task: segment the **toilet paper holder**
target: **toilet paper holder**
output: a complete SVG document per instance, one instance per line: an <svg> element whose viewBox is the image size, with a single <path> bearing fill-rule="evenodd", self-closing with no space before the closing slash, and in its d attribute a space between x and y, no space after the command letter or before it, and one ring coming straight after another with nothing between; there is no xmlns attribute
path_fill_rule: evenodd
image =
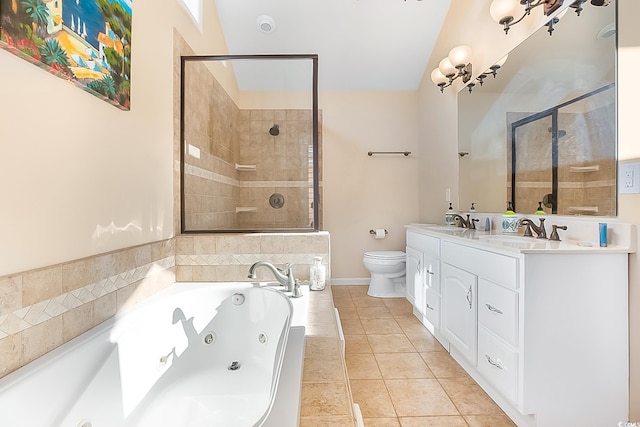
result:
<svg viewBox="0 0 640 427"><path fill-rule="evenodd" d="M369 232L370 234L375 235L376 233L377 232L373 229L370 229ZM388 231L385 229L384 228L385 235L388 234Z"/></svg>

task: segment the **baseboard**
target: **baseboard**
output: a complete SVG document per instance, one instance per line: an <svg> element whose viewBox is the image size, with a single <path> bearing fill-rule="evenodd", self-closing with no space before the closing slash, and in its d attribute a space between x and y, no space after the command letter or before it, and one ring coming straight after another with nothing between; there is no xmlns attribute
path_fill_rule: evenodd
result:
<svg viewBox="0 0 640 427"><path fill-rule="evenodd" d="M331 278L330 282L332 286L349 285L369 285L370 281L370 278Z"/></svg>

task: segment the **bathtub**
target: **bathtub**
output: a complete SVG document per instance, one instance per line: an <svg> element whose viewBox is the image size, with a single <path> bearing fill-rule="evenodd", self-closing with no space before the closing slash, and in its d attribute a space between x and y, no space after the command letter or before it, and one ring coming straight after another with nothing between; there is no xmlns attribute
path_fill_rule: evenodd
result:
<svg viewBox="0 0 640 427"><path fill-rule="evenodd" d="M134 308L96 327L0 380L0 425L8 427L30 426L92 427L261 426L296 426L298 421L304 341L304 327L300 320L305 298L291 300L281 292L263 284L238 282L234 283L177 283ZM292 323L294 312L292 301L296 304L296 325Z"/></svg>

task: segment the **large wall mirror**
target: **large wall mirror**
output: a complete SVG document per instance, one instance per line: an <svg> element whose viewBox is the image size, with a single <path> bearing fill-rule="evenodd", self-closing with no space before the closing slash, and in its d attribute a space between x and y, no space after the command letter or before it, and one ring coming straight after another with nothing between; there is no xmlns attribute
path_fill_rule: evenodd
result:
<svg viewBox="0 0 640 427"><path fill-rule="evenodd" d="M570 8L557 25L551 37L546 25L513 50L495 78L489 76L482 86L477 83L470 94L466 89L458 94L460 210L467 209L473 202L481 212L503 212L507 201L513 201L519 214L533 213L542 201L545 212L567 215L616 216L616 55L615 18L616 4L613 0L608 6L596 7L587 2L579 17Z"/></svg>

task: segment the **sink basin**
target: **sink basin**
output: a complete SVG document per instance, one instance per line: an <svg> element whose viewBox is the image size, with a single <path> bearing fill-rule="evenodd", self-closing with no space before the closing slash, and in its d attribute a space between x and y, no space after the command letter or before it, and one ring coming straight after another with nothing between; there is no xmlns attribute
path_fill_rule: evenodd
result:
<svg viewBox="0 0 640 427"><path fill-rule="evenodd" d="M485 236L482 236L478 238L479 241L522 249L533 248L535 244L543 243L543 245L546 241L541 241L537 239L532 237L501 235L489 235Z"/></svg>
<svg viewBox="0 0 640 427"><path fill-rule="evenodd" d="M430 226L426 227L427 229L435 231L442 231L454 233L462 233L468 230L465 228L453 226L439 225L432 225L434 226Z"/></svg>
<svg viewBox="0 0 640 427"><path fill-rule="evenodd" d="M536 239L532 237L528 237L513 235L515 236L505 235L488 235L479 237L479 240L483 240L491 242L496 242L517 243L535 243Z"/></svg>

